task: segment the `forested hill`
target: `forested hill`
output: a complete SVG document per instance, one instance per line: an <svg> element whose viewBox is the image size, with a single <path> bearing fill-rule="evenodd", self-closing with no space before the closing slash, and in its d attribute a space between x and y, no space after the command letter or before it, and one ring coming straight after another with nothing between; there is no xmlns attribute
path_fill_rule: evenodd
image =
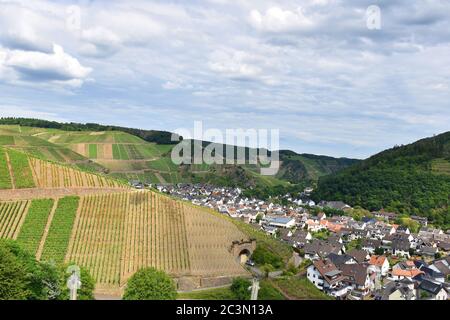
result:
<svg viewBox="0 0 450 320"><path fill-rule="evenodd" d="M337 172L361 161L360 160L347 158L336 158L327 156L310 154L298 154L292 151L286 150L282 150L279 152L282 163L280 170L277 176L282 179L292 182L307 180L316 182L319 177Z"/></svg>
<svg viewBox="0 0 450 320"><path fill-rule="evenodd" d="M321 177L314 195L314 199L331 200L341 200L354 206L358 205L371 210L377 210L382 208L404 214L412 214L426 216L438 225L450 227L449 197L450 193L450 131L436 136L420 140L414 143L403 146L398 146L375 155L370 158L332 175Z"/></svg>

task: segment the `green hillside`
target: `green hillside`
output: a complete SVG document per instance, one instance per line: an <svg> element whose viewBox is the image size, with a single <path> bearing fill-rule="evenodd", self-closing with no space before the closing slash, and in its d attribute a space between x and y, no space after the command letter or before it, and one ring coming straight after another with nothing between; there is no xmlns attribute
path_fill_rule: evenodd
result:
<svg viewBox="0 0 450 320"><path fill-rule="evenodd" d="M24 127L16 125L0 125L0 146L11 148L24 152L41 159L46 160L64 163L73 164L81 168L96 172L103 172L106 170L102 166L91 161L82 155L61 144L56 144L51 141L51 137L57 135L62 131L54 129L44 129L40 128Z"/></svg>
<svg viewBox="0 0 450 320"><path fill-rule="evenodd" d="M336 158L325 156L306 154L296 154L295 152L283 150L284 151L280 151L280 158L282 162L280 171L277 175L278 178L286 180L295 183L295 182L304 180L317 181L319 177L337 172L358 162L360 160L345 158Z"/></svg>
<svg viewBox="0 0 450 320"><path fill-rule="evenodd" d="M414 143L404 146L398 146L380 153L362 162L335 174L323 177L319 179L318 187L314 195L317 200L341 200L352 205L359 205L371 210L377 210L383 208L404 214L412 214L426 216L436 225L450 226L449 198L450 192L450 131L440 135L420 140Z"/></svg>
<svg viewBox="0 0 450 320"><path fill-rule="evenodd" d="M142 130L94 124L61 123L42 120L15 118L1 118L0 123L0 145L23 151L41 159L73 164L83 170L105 173L113 177L128 180L137 180L147 183L178 183L182 182L199 183L209 183L218 185L237 186L247 188L297 185L304 186L315 183L320 176L336 172L356 162L352 159L338 159L329 157L295 153L291 151L280 151L281 168L276 176L261 176L259 165L210 165L204 164L174 165L170 157L174 144L167 140L168 132ZM235 147L235 155L239 148L249 155L250 149ZM203 148L207 146L208 142L202 142Z"/></svg>

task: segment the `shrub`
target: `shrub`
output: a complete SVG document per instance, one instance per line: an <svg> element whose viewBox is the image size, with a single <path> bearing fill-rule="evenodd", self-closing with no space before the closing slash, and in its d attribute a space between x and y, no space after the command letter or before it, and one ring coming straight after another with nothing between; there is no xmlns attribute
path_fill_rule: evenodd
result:
<svg viewBox="0 0 450 320"><path fill-rule="evenodd" d="M232 284L230 288L236 300L249 300L250 298L251 293L249 289L250 285L251 287L251 282L247 279L238 277L234 279Z"/></svg>
<svg viewBox="0 0 450 320"><path fill-rule="evenodd" d="M281 258L270 251L264 247L258 245L252 255L252 258L255 263L259 265L264 265L268 264L272 265L275 269L281 268L283 264L283 262Z"/></svg>
<svg viewBox="0 0 450 320"><path fill-rule="evenodd" d="M128 281L126 289L123 298L125 300L174 300L177 296L175 285L173 281L165 272L152 268L145 268L136 272Z"/></svg>
<svg viewBox="0 0 450 320"><path fill-rule="evenodd" d="M65 299L64 292L66 285L62 270L53 263L42 263L35 260L34 256L21 248L16 242L9 240L0 240L0 300L48 300ZM94 287L91 286L91 293Z"/></svg>

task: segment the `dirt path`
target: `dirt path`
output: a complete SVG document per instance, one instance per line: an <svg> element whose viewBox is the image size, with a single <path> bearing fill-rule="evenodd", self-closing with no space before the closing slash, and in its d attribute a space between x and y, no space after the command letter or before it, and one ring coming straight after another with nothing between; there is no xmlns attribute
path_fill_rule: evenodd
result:
<svg viewBox="0 0 450 320"><path fill-rule="evenodd" d="M94 296L95 300L122 300L121 296L119 295L115 295L99 294L95 294L94 292Z"/></svg>
<svg viewBox="0 0 450 320"><path fill-rule="evenodd" d="M52 220L58 204L59 200L60 199L56 199L54 202L53 206L49 215L48 220L46 226L44 230L44 233L41 239L38 249L36 253L36 259L39 260L40 260L48 233L51 225Z"/></svg>
<svg viewBox="0 0 450 320"><path fill-rule="evenodd" d="M8 152L5 151L5 156L7 163L8 169L10 174L12 189L16 189L15 182L15 180L12 168L10 161L9 155Z"/></svg>
<svg viewBox="0 0 450 320"><path fill-rule="evenodd" d="M15 200L24 200L40 198L54 198L75 195L81 196L86 195L95 194L116 193L130 191L129 189L121 188L112 188L92 187L90 188L42 188L20 189L14 189L0 190L0 201Z"/></svg>

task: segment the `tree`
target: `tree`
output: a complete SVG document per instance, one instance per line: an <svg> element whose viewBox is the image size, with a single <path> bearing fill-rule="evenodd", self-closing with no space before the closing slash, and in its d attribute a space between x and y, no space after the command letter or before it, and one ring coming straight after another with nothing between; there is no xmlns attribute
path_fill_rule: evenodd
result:
<svg viewBox="0 0 450 320"><path fill-rule="evenodd" d="M375 255L383 255L385 252L385 250L381 247L376 247L374 251Z"/></svg>
<svg viewBox="0 0 450 320"><path fill-rule="evenodd" d="M123 298L125 300L174 300L177 296L176 288L173 281L164 271L160 271L154 268L143 268L135 273L128 281Z"/></svg>
<svg viewBox="0 0 450 320"><path fill-rule="evenodd" d="M14 241L8 240L0 240L0 300L6 299L21 300L69 300L69 291L66 284L68 275L65 272L66 268L50 262L39 262L35 260L35 257L24 250ZM82 286L78 293L78 299L81 300L93 299L94 281L87 271L82 268L81 273Z"/></svg>
<svg viewBox="0 0 450 320"><path fill-rule="evenodd" d="M28 288L29 284L27 269L23 260L16 255L12 251L8 242L2 241L0 247L0 300L24 300L28 298L31 292Z"/></svg>
<svg viewBox="0 0 450 320"><path fill-rule="evenodd" d="M269 273L275 271L275 269L272 264L265 264L260 268L262 272L263 271L265 279L269 277Z"/></svg>
<svg viewBox="0 0 450 320"><path fill-rule="evenodd" d="M259 214L257 214L255 221L256 219L256 223L260 224L258 223L262 220L263 216L260 212Z"/></svg>
<svg viewBox="0 0 450 320"><path fill-rule="evenodd" d="M258 245L257 246L255 250L252 255L252 259L256 264L261 265L268 264L272 265L275 269L280 268L282 267L283 263L282 259L278 256L273 253L264 246Z"/></svg>
<svg viewBox="0 0 450 320"><path fill-rule="evenodd" d="M250 294L249 287L251 286L251 282L247 279L239 277L234 279L230 288L236 300L249 300L250 298Z"/></svg>

